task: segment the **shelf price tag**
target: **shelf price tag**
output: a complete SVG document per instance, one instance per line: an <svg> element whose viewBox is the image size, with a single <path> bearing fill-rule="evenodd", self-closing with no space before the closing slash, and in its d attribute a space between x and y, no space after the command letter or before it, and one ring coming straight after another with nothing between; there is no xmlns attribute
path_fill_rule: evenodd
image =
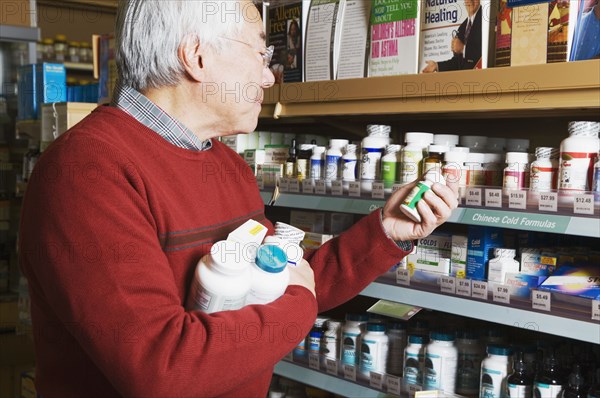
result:
<svg viewBox="0 0 600 398"><path fill-rule="evenodd" d="M331 189L331 191L332 195L338 196L342 196L343 194L343 185L341 180L334 180L330 183L332 184Z"/></svg>
<svg viewBox="0 0 600 398"><path fill-rule="evenodd" d="M510 290L509 286L498 284L500 285L495 285L493 288L493 301L499 303L510 304Z"/></svg>
<svg viewBox="0 0 600 398"><path fill-rule="evenodd" d="M291 362L293 362L293 352L294 351L290 352L284 357L284 360Z"/></svg>
<svg viewBox="0 0 600 398"><path fill-rule="evenodd" d="M352 181L354 182L349 182L349 196L352 197L360 197L361 195L361 183L357 181Z"/></svg>
<svg viewBox="0 0 600 398"><path fill-rule="evenodd" d="M306 194L312 194L314 193L314 189L313 182L311 179L304 179L302 182L302 192Z"/></svg>
<svg viewBox="0 0 600 398"><path fill-rule="evenodd" d="M261 174L256 175L256 179L259 190L264 190L264 180L262 172Z"/></svg>
<svg viewBox="0 0 600 398"><path fill-rule="evenodd" d="M594 199L593 194L580 194L578 195L574 195L574 207L573 212L576 214L594 215Z"/></svg>
<svg viewBox="0 0 600 398"><path fill-rule="evenodd" d="M300 184L298 180L294 178L289 180L289 192L292 193L299 193L300 191Z"/></svg>
<svg viewBox="0 0 600 398"><path fill-rule="evenodd" d="M557 212L558 204L558 200L557 193L540 193L540 196L538 204L538 210L540 211L553 212Z"/></svg>
<svg viewBox="0 0 600 398"><path fill-rule="evenodd" d="M396 192L398 190L402 187L402 184L393 184L392 189L392 193Z"/></svg>
<svg viewBox="0 0 600 398"><path fill-rule="evenodd" d="M387 374L386 377L387 392L392 394L399 395L401 394L401 381L400 377Z"/></svg>
<svg viewBox="0 0 600 398"><path fill-rule="evenodd" d="M551 311L551 293L549 292L537 290L532 290L532 309L535 309L547 311Z"/></svg>
<svg viewBox="0 0 600 398"><path fill-rule="evenodd" d="M486 207L495 208L501 208L502 206L502 190L500 189L486 189L485 192L485 205Z"/></svg>
<svg viewBox="0 0 600 398"><path fill-rule="evenodd" d="M311 353L309 353L309 368L316 370L320 370L320 361L319 354Z"/></svg>
<svg viewBox="0 0 600 398"><path fill-rule="evenodd" d="M344 378L352 381L356 381L356 367L348 364L344 364L343 366Z"/></svg>
<svg viewBox="0 0 600 398"><path fill-rule="evenodd" d="M326 195L326 184L324 180L316 180L315 183L315 193L321 195Z"/></svg>
<svg viewBox="0 0 600 398"><path fill-rule="evenodd" d="M417 392L422 391L422 386L418 384L410 384L408 385L409 395L410 397L414 397L416 393Z"/></svg>
<svg viewBox="0 0 600 398"><path fill-rule="evenodd" d="M456 282L454 277L448 276L441 276L440 278L440 282L441 292L446 293L455 294L456 292Z"/></svg>
<svg viewBox="0 0 600 398"><path fill-rule="evenodd" d="M596 321L600 321L600 300L592 300L592 308L591 315L592 313L591 319Z"/></svg>
<svg viewBox="0 0 600 398"><path fill-rule="evenodd" d="M468 188L466 194L466 205L469 206L482 206L482 200L481 189L479 188Z"/></svg>
<svg viewBox="0 0 600 398"><path fill-rule="evenodd" d="M396 283L399 285L406 286L410 286L410 270L408 269L404 269L398 268L396 271Z"/></svg>
<svg viewBox="0 0 600 398"><path fill-rule="evenodd" d="M476 298L482 300L488 300L488 286L487 282L481 281L472 281L472 293L471 297Z"/></svg>
<svg viewBox="0 0 600 398"><path fill-rule="evenodd" d="M471 297L472 293L472 283L470 279L457 278L456 281L456 294L462 296Z"/></svg>
<svg viewBox="0 0 600 398"><path fill-rule="evenodd" d="M289 180L286 178L281 178L279 181L279 191L283 193L288 192L289 192Z"/></svg>
<svg viewBox="0 0 600 398"><path fill-rule="evenodd" d="M372 195L371 195L373 199L384 199L385 192L384 188L384 184L379 182L374 182L372 185Z"/></svg>
<svg viewBox="0 0 600 398"><path fill-rule="evenodd" d="M369 385L373 388L381 390L383 387L383 375L379 373L374 372L370 372Z"/></svg>
<svg viewBox="0 0 600 398"><path fill-rule="evenodd" d="M512 209L526 209L527 199L527 195L525 191L511 191L509 194L509 208Z"/></svg>
<svg viewBox="0 0 600 398"><path fill-rule="evenodd" d="M326 359L326 369L327 373L332 375L337 376L338 374L338 363L336 360L330 359Z"/></svg>

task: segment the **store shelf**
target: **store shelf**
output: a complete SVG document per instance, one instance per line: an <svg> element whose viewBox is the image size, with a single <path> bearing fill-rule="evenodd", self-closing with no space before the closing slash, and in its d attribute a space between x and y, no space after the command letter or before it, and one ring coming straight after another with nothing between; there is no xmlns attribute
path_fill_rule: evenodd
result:
<svg viewBox="0 0 600 398"><path fill-rule="evenodd" d="M34 42L40 40L40 29L33 27L27 27L7 25L0 25L0 41L19 41Z"/></svg>
<svg viewBox="0 0 600 398"><path fill-rule="evenodd" d="M285 361L280 361L275 367L274 373L281 376L315 387L320 388L345 397L362 398L380 398L393 396L376 390L365 387L350 381L311 369L301 365Z"/></svg>
<svg viewBox="0 0 600 398"><path fill-rule="evenodd" d="M65 62L64 65L67 70L76 71L89 72L93 72L93 64L91 63L83 63Z"/></svg>
<svg viewBox="0 0 600 398"><path fill-rule="evenodd" d="M591 320L591 309L592 301L589 300L590 307L585 313L580 307L564 303L554 301L551 313L543 313L531 310L531 300L517 300L511 297L511 305L504 305L494 302L485 302L474 299L439 293L440 288L436 286L427 286L423 284L414 287L412 280L410 288L378 281L371 284L360 293L364 296L389 300L436 310L461 316L483 320L515 327L519 327L593 343L600 344L600 322ZM589 317L589 321L580 319L572 319L576 316L582 318ZM437 289L438 293L431 291Z"/></svg>
<svg viewBox="0 0 600 398"><path fill-rule="evenodd" d="M436 115L448 118L464 117L466 113L471 117L482 117L503 116L507 117L540 116L545 112L554 116L585 110L596 112L600 105L600 59L567 63L560 63L504 68L492 68L481 70L458 71L430 74L408 75L300 83L285 83L280 86L279 99L281 106L276 109L275 118L291 118L360 115L416 115L427 116Z"/></svg>

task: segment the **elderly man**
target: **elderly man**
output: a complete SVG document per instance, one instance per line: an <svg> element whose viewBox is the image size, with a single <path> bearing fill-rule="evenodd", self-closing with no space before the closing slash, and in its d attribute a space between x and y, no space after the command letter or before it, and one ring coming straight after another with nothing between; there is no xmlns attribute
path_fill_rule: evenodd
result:
<svg viewBox="0 0 600 398"><path fill-rule="evenodd" d="M119 85L112 105L100 107L50 146L42 156L30 180L23 206L20 242L21 264L30 286L37 363L36 384L42 397L186 397L265 397L274 365L309 332L317 313L347 301L409 252L412 240L427 235L445 221L457 204L456 190L437 183L418 205L423 223L412 223L398 209L409 187L399 190L382 209L373 212L290 271L290 284L282 297L267 305L250 305L241 309L208 314L183 308L196 264L212 245L250 218L265 224L272 231L252 173L240 157L214 138L255 130L264 89L271 85L274 77L268 68L272 50L265 47L265 32L258 12L250 1L164 1L128 0L119 5L116 30Z"/></svg>

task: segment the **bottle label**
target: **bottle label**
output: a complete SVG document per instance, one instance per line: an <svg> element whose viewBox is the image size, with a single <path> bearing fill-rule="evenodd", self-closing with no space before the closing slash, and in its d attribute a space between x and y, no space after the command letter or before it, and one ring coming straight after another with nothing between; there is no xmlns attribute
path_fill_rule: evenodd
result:
<svg viewBox="0 0 600 398"><path fill-rule="evenodd" d="M284 176L287 178L293 178L294 176L294 162L288 161L286 161L285 165L285 169Z"/></svg>
<svg viewBox="0 0 600 398"><path fill-rule="evenodd" d="M424 390L436 390L441 388L442 366L442 358L438 355L426 353L425 366L423 372L423 380Z"/></svg>
<svg viewBox="0 0 600 398"><path fill-rule="evenodd" d="M504 170L504 177L503 186L505 189L518 190L528 187L527 182L529 172L522 171Z"/></svg>
<svg viewBox="0 0 600 398"><path fill-rule="evenodd" d="M360 372L368 376L371 371L381 373L386 373L386 358L388 350L388 343L384 341L378 341L365 339L361 341L360 364Z"/></svg>
<svg viewBox="0 0 600 398"><path fill-rule="evenodd" d="M537 398L558 398L562 395L561 393L563 389L561 385L551 385L543 383L536 382L534 388L534 396Z"/></svg>
<svg viewBox="0 0 600 398"><path fill-rule="evenodd" d="M484 170L480 169L477 169L471 168L467 170L467 180L466 185L469 186L481 186L485 185L486 181L485 174Z"/></svg>
<svg viewBox="0 0 600 398"><path fill-rule="evenodd" d="M345 364L356 365L357 361L356 352L356 341L359 334L351 333L343 333L342 338L342 363Z"/></svg>
<svg viewBox="0 0 600 398"><path fill-rule="evenodd" d="M322 165L323 161L318 159L312 159L311 162L310 177L316 180L321 179L321 175Z"/></svg>
<svg viewBox="0 0 600 398"><path fill-rule="evenodd" d="M420 182L410 191L410 192L404 200L403 204L412 209L415 209L417 202L421 199L423 195L426 191L430 190L430 187Z"/></svg>
<svg viewBox="0 0 600 398"><path fill-rule="evenodd" d="M592 191L596 193L600 193L600 167L596 167L594 170L593 183Z"/></svg>
<svg viewBox="0 0 600 398"><path fill-rule="evenodd" d="M356 170L357 160L353 159L342 159L343 167L342 172L342 176L343 180L348 181L355 181L356 177Z"/></svg>
<svg viewBox="0 0 600 398"><path fill-rule="evenodd" d="M477 392L479 387L480 366L481 364L482 356L478 354L459 353L457 377L457 392L460 394L472 394Z"/></svg>
<svg viewBox="0 0 600 398"><path fill-rule="evenodd" d="M310 336L309 339L309 352L319 354L320 350L320 343L321 337L319 336Z"/></svg>
<svg viewBox="0 0 600 398"><path fill-rule="evenodd" d="M246 295L230 296L220 295L203 286L201 284L195 297L195 301L197 308L207 313L211 313L215 312L240 309L245 305Z"/></svg>
<svg viewBox="0 0 600 398"><path fill-rule="evenodd" d="M294 348L293 353L295 356L304 358L307 355L306 350L306 339L304 339Z"/></svg>
<svg viewBox="0 0 600 398"><path fill-rule="evenodd" d="M503 383L506 376L506 372L498 370L482 367L481 373L480 394L480 398L503 398L505 394L502 393L503 389Z"/></svg>
<svg viewBox="0 0 600 398"><path fill-rule="evenodd" d="M499 165L494 165L492 166L486 166L485 173L484 171L485 177L485 186L493 186L497 187L502 186L503 178L503 172Z"/></svg>
<svg viewBox="0 0 600 398"><path fill-rule="evenodd" d="M556 189L557 184L558 170L555 168L547 167L531 166L530 183L530 189L534 191L540 191L544 192Z"/></svg>
<svg viewBox="0 0 600 398"><path fill-rule="evenodd" d="M341 158L341 156L333 155L327 155L326 158L326 165L325 176L326 180L334 180L338 179L338 171Z"/></svg>
<svg viewBox="0 0 600 398"><path fill-rule="evenodd" d="M392 188L392 187L396 180L397 176L396 169L397 171L397 162L382 162L382 177L384 184L384 188Z"/></svg>
<svg viewBox="0 0 600 398"><path fill-rule="evenodd" d="M306 159L297 159L296 162L296 172L298 180L301 181L308 177L308 160Z"/></svg>
<svg viewBox="0 0 600 398"><path fill-rule="evenodd" d="M518 385L510 383L509 382L507 386L508 388L508 397L511 398L531 398L532 396L532 386L530 385Z"/></svg>
<svg viewBox="0 0 600 398"><path fill-rule="evenodd" d="M422 375L421 371L424 360L424 355L418 355L420 354L406 352L405 357L404 371L403 374L404 381L406 385L417 384L421 384L422 380Z"/></svg>
<svg viewBox="0 0 600 398"><path fill-rule="evenodd" d="M379 179L379 172L381 161L381 150L376 150L363 148L361 159L361 163L360 172L361 179L368 180L372 180Z"/></svg>
<svg viewBox="0 0 600 398"><path fill-rule="evenodd" d="M337 357L338 350L337 349L339 341L338 342L337 336L325 335L324 340L321 345L321 353L327 358L335 360Z"/></svg>
<svg viewBox="0 0 600 398"><path fill-rule="evenodd" d="M560 189L569 190L588 191L591 187L593 170L593 166L595 162L596 154L591 153L569 152L561 152L560 174L559 179Z"/></svg>
<svg viewBox="0 0 600 398"><path fill-rule="evenodd" d="M400 183L409 183L419 178L420 171L422 167L423 154L423 150L413 151L409 151L403 150L401 154L401 168Z"/></svg>

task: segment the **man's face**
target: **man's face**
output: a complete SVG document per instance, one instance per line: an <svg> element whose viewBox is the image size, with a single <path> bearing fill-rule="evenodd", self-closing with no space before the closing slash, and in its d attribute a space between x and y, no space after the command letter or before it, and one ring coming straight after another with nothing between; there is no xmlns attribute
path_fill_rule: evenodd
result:
<svg viewBox="0 0 600 398"><path fill-rule="evenodd" d="M480 0L465 0L465 6L467 10L469 16L471 16L475 14L478 9L480 5Z"/></svg>

